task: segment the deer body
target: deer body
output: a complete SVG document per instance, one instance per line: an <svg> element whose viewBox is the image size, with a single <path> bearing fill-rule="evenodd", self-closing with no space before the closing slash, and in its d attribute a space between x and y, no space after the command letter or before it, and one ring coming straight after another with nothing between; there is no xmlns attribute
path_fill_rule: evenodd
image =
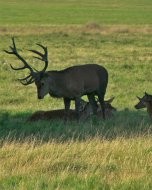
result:
<svg viewBox="0 0 152 190"><path fill-rule="evenodd" d="M32 122L31 121L46 120L63 120L65 117L65 113L64 109L58 109L60 110L56 110L42 111L37 111L32 114L28 119L27 121L28 121ZM76 119L76 114L75 110L69 110L69 119L72 120Z"/></svg>
<svg viewBox="0 0 152 190"><path fill-rule="evenodd" d="M51 96L55 97L60 98L67 98L71 99L80 98L81 96L93 93L94 95L98 95L101 92L105 93L107 85L108 79L108 75L106 70L101 66L94 64L90 64L86 65L83 65L70 67L61 71L49 71L43 74L45 75L38 81L36 80L35 82L37 87L38 97L39 99L44 98L44 97L48 92Z"/></svg>
<svg viewBox="0 0 152 190"><path fill-rule="evenodd" d="M90 103L92 107L94 113L96 114L97 110L97 108L95 100L95 95L97 95L99 99L102 109L103 117L105 117L104 102L104 96L105 94L108 81L108 74L105 68L101 66L94 64L90 64L86 65L82 65L70 67L61 71L49 71L44 73L42 77L38 80L34 80L37 87L37 91L38 97L39 99L43 99L45 95L49 93L51 97L63 98L65 106L66 116L68 118L71 100L75 100L75 105L76 109L77 117L80 118L80 114L79 109L80 99L83 95L87 95Z"/></svg>

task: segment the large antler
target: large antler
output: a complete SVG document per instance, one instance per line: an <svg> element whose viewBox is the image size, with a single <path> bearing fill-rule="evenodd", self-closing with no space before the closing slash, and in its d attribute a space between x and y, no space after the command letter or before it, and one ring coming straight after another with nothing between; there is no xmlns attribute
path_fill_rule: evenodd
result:
<svg viewBox="0 0 152 190"><path fill-rule="evenodd" d="M21 54L20 56L17 50L14 38L13 36L12 40L13 46L10 46L10 49L13 51L9 51L5 50L4 51L9 54L13 54L20 60L24 63L24 66L22 67L16 68L11 65L10 65L13 70L22 70L26 69L26 68L30 70L30 74L26 77L18 80L24 85L28 85L34 82L35 78L34 80L35 73L32 68L26 61L22 56L21 58Z"/></svg>
<svg viewBox="0 0 152 190"><path fill-rule="evenodd" d="M30 51L40 56L41 57L35 57L34 55L34 58L36 58L40 60L45 62L45 65L41 72L45 72L48 66L48 52L47 47L44 47L44 46L40 44L35 44L41 47L44 51L44 54L38 51L34 50L28 50Z"/></svg>

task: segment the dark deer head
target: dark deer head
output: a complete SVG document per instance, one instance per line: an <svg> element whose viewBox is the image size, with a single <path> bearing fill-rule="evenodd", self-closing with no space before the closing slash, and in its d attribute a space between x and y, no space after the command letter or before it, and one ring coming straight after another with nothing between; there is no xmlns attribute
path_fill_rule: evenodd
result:
<svg viewBox="0 0 152 190"><path fill-rule="evenodd" d="M110 104L113 102L113 101L115 97L113 97L108 100L104 101L105 105L105 109L106 109L113 112L113 111L117 111L117 109Z"/></svg>
<svg viewBox="0 0 152 190"><path fill-rule="evenodd" d="M148 103L151 102L152 102L152 95L149 94L145 92L144 96L141 98L137 96L137 97L139 100L139 101L135 106L136 109L139 109L146 108Z"/></svg>
<svg viewBox="0 0 152 190"><path fill-rule="evenodd" d="M113 114L113 113L117 111L117 109L111 105L112 101L113 103L114 97L113 97L109 99L105 101L104 100L105 108L105 112L106 118L110 118ZM93 112L91 104L88 102L86 102L86 106L85 104L82 105L85 105L85 106L83 110L81 113L81 119L84 120L90 116L93 115ZM101 107L98 99L96 99L97 105L97 115L102 117L101 111Z"/></svg>

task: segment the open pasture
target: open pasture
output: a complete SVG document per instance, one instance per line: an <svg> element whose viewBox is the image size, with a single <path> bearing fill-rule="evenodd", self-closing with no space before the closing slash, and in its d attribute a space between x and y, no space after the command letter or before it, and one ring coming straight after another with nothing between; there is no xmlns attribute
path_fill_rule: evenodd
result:
<svg viewBox="0 0 152 190"><path fill-rule="evenodd" d="M91 1L72 1L68 0L60 1L36 1L23 1L20 3L17 1L10 1L0 2L0 115L0 189L14 190L21 189L37 189L41 190L46 189L91 189L103 189L107 190L114 189L127 189L148 190L152 189L152 185L151 181L152 175L152 130L152 123L147 114L145 109L137 111L134 106L138 101L135 95L142 96L146 90L152 95L152 29L151 25L152 17L152 2L149 0L142 0L110 1L101 0ZM5 54L2 50L10 48L12 35L16 37L16 44L20 52L29 63L38 69L42 69L42 63L35 60L27 49L40 49L34 44L39 43L48 46L49 56L49 69L59 70L73 65L89 63L95 63L100 64L107 68L109 75L109 82L105 99L116 96L112 104L118 110L114 117L109 120L104 121L93 118L83 123L69 122L65 125L63 121L44 121L32 123L27 123L26 120L34 111L40 110L59 109L63 108L63 101L46 96L42 101L37 99L36 88L34 84L27 86L21 85L16 79L26 76L27 72L23 71L16 72L10 69L9 63L15 66L22 64L13 56Z"/></svg>
<svg viewBox="0 0 152 190"><path fill-rule="evenodd" d="M89 22L93 22L105 24L126 24L139 25L152 24L152 20L151 9L152 4L151 0L124 0L126 1L118 0L93 0L95 1L87 0L50 0L38 0L35 4L35 0L23 0L22 3L18 0L8 0L0 2L0 23L5 26L10 25L53 25L62 25L85 24Z"/></svg>

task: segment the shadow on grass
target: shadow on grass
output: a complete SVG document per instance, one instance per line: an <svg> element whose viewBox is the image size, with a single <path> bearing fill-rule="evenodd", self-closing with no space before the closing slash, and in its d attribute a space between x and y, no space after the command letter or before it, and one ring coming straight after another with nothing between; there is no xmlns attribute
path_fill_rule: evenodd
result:
<svg viewBox="0 0 152 190"><path fill-rule="evenodd" d="M106 139L114 139L118 137L123 137L128 138L137 136L142 135L148 135L152 133L152 124L145 111L137 111L123 110L118 112L110 119L105 121L94 118L96 117L90 119L85 122L79 123L72 121L66 124L62 121L57 120L51 121L53 120L47 121L40 121L28 123L26 122L27 118L32 114L30 113L19 113L14 115L4 111L0 111L0 140L2 141L6 139L10 140L16 140L23 141L26 139L31 139L31 138L43 141L44 142L51 140L61 141L72 140L85 140L91 138L93 138L97 136Z"/></svg>

